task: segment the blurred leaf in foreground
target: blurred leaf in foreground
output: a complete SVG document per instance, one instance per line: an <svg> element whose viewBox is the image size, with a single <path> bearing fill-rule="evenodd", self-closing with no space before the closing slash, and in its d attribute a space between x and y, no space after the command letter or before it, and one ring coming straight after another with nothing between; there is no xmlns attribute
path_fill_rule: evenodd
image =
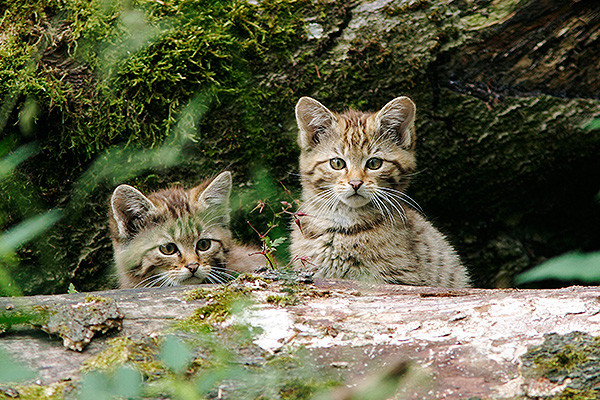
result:
<svg viewBox="0 0 600 400"><path fill-rule="evenodd" d="M93 372L85 376L81 385L80 399L91 399L100 400L105 399L107 400L117 398L137 398L140 393L142 380L139 372L128 366L122 366L112 373L108 372Z"/></svg>
<svg viewBox="0 0 600 400"><path fill-rule="evenodd" d="M580 281L586 283L600 283L600 252L590 253L591 254L573 253L566 254L552 259L538 266L519 275L515 279L515 283L519 285L526 283L551 279L566 281Z"/></svg>
<svg viewBox="0 0 600 400"><path fill-rule="evenodd" d="M34 379L36 376L34 372L28 368L18 363L14 360L2 349L0 349L0 383L12 383L21 382Z"/></svg>

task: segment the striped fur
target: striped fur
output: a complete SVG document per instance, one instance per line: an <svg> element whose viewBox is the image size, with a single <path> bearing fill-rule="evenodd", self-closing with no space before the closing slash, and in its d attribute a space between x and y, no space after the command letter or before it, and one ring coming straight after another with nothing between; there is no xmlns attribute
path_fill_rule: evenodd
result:
<svg viewBox="0 0 600 400"><path fill-rule="evenodd" d="M296 114L299 129L298 142L301 148L300 169L303 190L300 225L293 228L291 248L296 268L313 273L317 277L353 279L374 282L459 288L469 286L469 277L457 254L442 234L420 214L418 205L405 192L416 166L414 146L416 138L414 129L415 105L408 97L400 97L391 101L378 112L369 114L351 110L341 114L333 113L314 99L303 97L297 103Z"/></svg>
<svg viewBox="0 0 600 400"><path fill-rule="evenodd" d="M231 174L225 171L214 179L189 190L177 187L156 192L145 196L135 188L124 184L117 187L112 195L109 220L117 271L121 288L160 286L171 286L183 284L218 283L227 281L237 272L250 272L265 264L261 255L253 254L259 250L235 244L228 226L229 220L229 197L231 189ZM177 250L171 254L165 254L165 246L172 246ZM208 248L199 245L201 241Z"/></svg>

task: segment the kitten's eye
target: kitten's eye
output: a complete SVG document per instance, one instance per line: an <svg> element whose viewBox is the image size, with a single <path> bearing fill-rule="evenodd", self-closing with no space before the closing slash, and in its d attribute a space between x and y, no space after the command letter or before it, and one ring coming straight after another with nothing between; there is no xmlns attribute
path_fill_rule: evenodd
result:
<svg viewBox="0 0 600 400"><path fill-rule="evenodd" d="M369 158L371 159L367 160L366 165L367 168L372 170L376 170L380 168L382 166L383 160L379 158Z"/></svg>
<svg viewBox="0 0 600 400"><path fill-rule="evenodd" d="M170 255L175 254L178 250L177 246L173 243L168 243L159 246L159 251L164 254L166 255Z"/></svg>
<svg viewBox="0 0 600 400"><path fill-rule="evenodd" d="M345 161L343 159L339 158L334 158L330 160L330 166L335 170L339 170L343 169L346 165Z"/></svg>
<svg viewBox="0 0 600 400"><path fill-rule="evenodd" d="M196 245L196 249L199 251L207 251L211 246L211 240L207 239L200 239L197 243Z"/></svg>

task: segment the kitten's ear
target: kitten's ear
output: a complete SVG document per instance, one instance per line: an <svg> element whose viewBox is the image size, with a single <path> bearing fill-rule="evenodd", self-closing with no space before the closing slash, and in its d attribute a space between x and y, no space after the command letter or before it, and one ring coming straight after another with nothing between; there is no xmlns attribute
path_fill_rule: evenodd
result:
<svg viewBox="0 0 600 400"><path fill-rule="evenodd" d="M301 149L308 149L318 144L324 134L326 134L333 124L337 119L334 114L318 101L308 97L301 97L298 102L295 110L297 122L299 130L298 143Z"/></svg>
<svg viewBox="0 0 600 400"><path fill-rule="evenodd" d="M111 204L112 214L115 220L117 226L119 237L126 238L135 235L146 216L155 210L154 204L138 190L128 185L122 184L115 189L111 198Z"/></svg>
<svg viewBox="0 0 600 400"><path fill-rule="evenodd" d="M412 100L405 96L396 98L385 105L375 116L375 120L382 135L389 136L401 147L408 149L413 148L415 143L416 137L414 128L414 124L416 111L416 107Z"/></svg>
<svg viewBox="0 0 600 400"><path fill-rule="evenodd" d="M228 170L219 174L201 193L192 189L192 195L200 206L199 208L218 212L223 215L223 223L229 223L229 203L232 186L232 175Z"/></svg>

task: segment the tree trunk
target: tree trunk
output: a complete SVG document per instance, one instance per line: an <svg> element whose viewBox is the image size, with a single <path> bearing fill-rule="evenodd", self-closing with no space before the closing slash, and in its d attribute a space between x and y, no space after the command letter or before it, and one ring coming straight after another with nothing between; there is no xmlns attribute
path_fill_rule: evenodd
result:
<svg viewBox="0 0 600 400"><path fill-rule="evenodd" d="M262 328L262 333L254 336L251 355L246 351L239 355L241 364L264 366L265 360L274 355L292 354L304 347L316 377L336 370L347 384L353 385L407 360L409 373L401 383L402 394L393 398L510 398L528 395L533 397L555 395L565 390L590 391L600 383L596 358L600 353L600 343L591 336L600 334L600 289L593 287L572 287L555 290L492 290L476 289L458 290L390 285L366 285L345 281L320 280L312 284L267 283L260 279L248 279L229 285L247 294L253 303L224 321L213 324L215 337L234 320ZM142 339L163 335L174 322L188 318L207 303L207 293L217 293L226 289L218 286L206 286L208 290L200 300L190 300L189 292L198 287L120 290L93 293L94 299L113 299L124 317L121 331L95 338L82 352L67 350L60 341L32 329L14 329L4 334L0 346L36 371L43 386L66 378L78 381L82 364L111 346L110 338L123 337ZM0 307L10 315L34 306L54 307L87 302L82 294L0 299ZM348 389L338 389L328 393L331 398L359 398L347 394ZM578 361L573 365L559 357L563 354ZM192 342L189 332L184 337ZM286 302L290 295L295 301Z"/></svg>

